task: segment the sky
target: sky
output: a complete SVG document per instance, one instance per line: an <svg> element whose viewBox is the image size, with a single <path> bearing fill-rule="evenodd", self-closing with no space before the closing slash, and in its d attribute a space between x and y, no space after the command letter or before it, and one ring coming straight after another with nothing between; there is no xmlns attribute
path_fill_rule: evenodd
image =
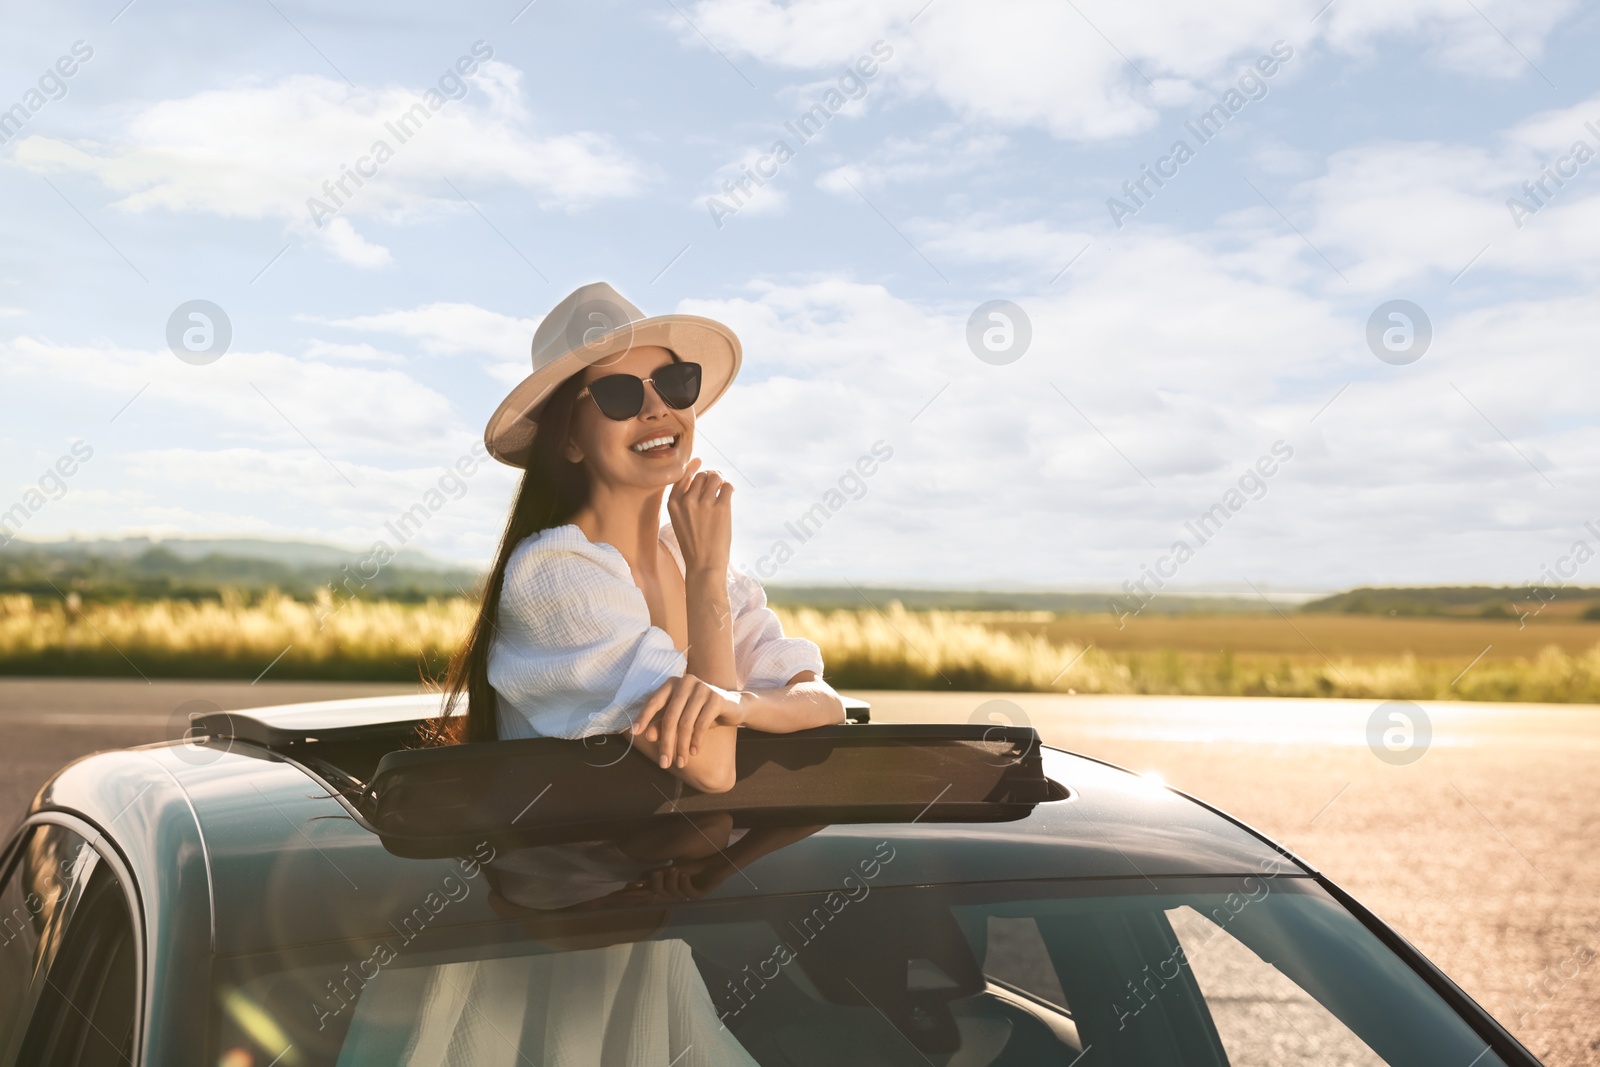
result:
<svg viewBox="0 0 1600 1067"><path fill-rule="evenodd" d="M0 522L0 537L245 535L399 547L388 525L421 501L429 515L406 545L474 564L492 556L518 472L474 457L488 414L529 368L533 328L574 287L604 279L648 313L706 314L732 326L745 347L739 380L699 425L698 453L736 483L734 562L770 581L1114 589L1156 572L1161 590L1319 590L1366 584L1600 582L1600 392L1593 347L1600 334L1600 7L1556 0L1344 0L1276 3L1085 0L703 0L321 5L275 0L218 6L171 0L7 4L0 67Z"/></svg>

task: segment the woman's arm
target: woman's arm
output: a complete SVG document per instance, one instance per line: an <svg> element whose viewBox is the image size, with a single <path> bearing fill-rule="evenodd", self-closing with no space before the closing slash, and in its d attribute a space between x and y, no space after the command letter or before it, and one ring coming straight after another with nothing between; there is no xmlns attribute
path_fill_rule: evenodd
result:
<svg viewBox="0 0 1600 1067"><path fill-rule="evenodd" d="M732 486L712 471L701 472L695 459L672 491L667 504L684 562L688 637L686 674L662 686L645 704L634 724L633 741L648 757L703 792L722 792L731 787L736 777L735 748L739 725L773 733L786 733L844 721L843 701L813 670L800 670L780 686L752 687L737 692L734 613L728 597ZM767 609L758 585L741 598L741 611L763 613L767 624L745 634L747 656L784 641L776 620Z"/></svg>
<svg viewBox="0 0 1600 1067"><path fill-rule="evenodd" d="M724 568L722 575L696 570L686 575L686 600L689 639L686 674L664 685L647 701L634 725L633 741L644 754L702 792L724 792L735 780L736 711L743 694L734 692L736 680L731 621Z"/></svg>
<svg viewBox="0 0 1600 1067"><path fill-rule="evenodd" d="M837 692L810 671L803 671L782 687L731 692L689 674L666 683L647 701L634 725L633 742L643 753L702 792L717 793L731 788L736 778L734 759L738 725L773 733L786 733L845 721L843 703Z"/></svg>
<svg viewBox="0 0 1600 1067"><path fill-rule="evenodd" d="M683 559L687 624L687 672L727 691L737 688L732 616L727 587L731 547L731 500L734 488L714 471L700 471L697 458L687 465L683 478L673 486L668 501L668 510Z"/></svg>
<svg viewBox="0 0 1600 1067"><path fill-rule="evenodd" d="M840 695L811 671L804 671L791 678L785 686L778 688L749 690L739 694L742 724L756 730L773 733L786 733L845 721L844 707Z"/></svg>
<svg viewBox="0 0 1600 1067"><path fill-rule="evenodd" d="M703 569L689 570L685 583L688 628L687 673L669 685L671 690L648 703L636 723L634 743L653 760L704 793L725 792L736 780L737 705L743 694L735 693L736 677L731 618L726 587L726 564L720 574ZM647 723L651 704L660 704L659 722L647 730L639 724Z"/></svg>
<svg viewBox="0 0 1600 1067"><path fill-rule="evenodd" d="M668 510L684 561L688 648L686 675L663 686L646 703L634 724L633 740L643 753L702 792L724 792L734 783L738 701L732 618L727 589L731 534L731 498L734 488L713 471L699 471L700 460L694 459L669 495Z"/></svg>
<svg viewBox="0 0 1600 1067"><path fill-rule="evenodd" d="M647 699L636 719L630 736L635 747L648 758L702 792L719 793L730 789L736 779L735 752L737 721L721 721L736 714L738 696L688 673L665 683Z"/></svg>

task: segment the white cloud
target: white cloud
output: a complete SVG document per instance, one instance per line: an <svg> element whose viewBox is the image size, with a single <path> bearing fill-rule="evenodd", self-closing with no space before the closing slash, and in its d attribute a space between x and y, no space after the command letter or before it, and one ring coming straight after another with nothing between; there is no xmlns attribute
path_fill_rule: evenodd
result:
<svg viewBox="0 0 1600 1067"><path fill-rule="evenodd" d="M419 307L336 319L305 319L353 331L367 331L411 338L428 354L453 357L467 355L486 357L483 364L485 371L498 381L513 384L531 371L530 343L538 321L515 317L467 303L437 302Z"/></svg>
<svg viewBox="0 0 1600 1067"><path fill-rule="evenodd" d="M1302 180L1268 186L1273 199L1349 279L1343 282L1270 207L1248 207L1190 234L1149 223L1096 239L1080 264L1053 286L1048 280L1092 238L1007 204L956 219L909 218L905 228L934 257L1028 267L1009 293L1031 317L1034 345L1014 367L985 367L965 349L966 306L913 303L882 287L835 278L752 285L748 298L698 304L694 310L730 321L747 341L746 378L707 422L717 442L756 485L743 498L741 552L751 565L838 475L851 450L882 437L897 450L885 472L785 569L784 578L934 576L1113 583L1150 560L1276 439L1288 441L1297 453L1250 522L1242 521L1185 571L1186 580L1238 584L1241 575L1298 581L1521 580L1537 572L1537 545L1568 543L1586 516L1577 488L1599 475L1600 419L1593 408L1600 372L1585 356L1600 319L1582 279L1600 276L1599 171L1580 170L1520 232L1506 215L1505 196L1571 146L1600 101L1530 117L1480 145L1385 141L1338 150L1306 177L1303 159L1283 168ZM1365 321L1376 303L1422 281L1432 282L1433 347L1418 365L1391 368L1366 350ZM1452 297L1446 283L1491 239L1484 265L1514 283ZM1003 541L1005 558L972 558Z"/></svg>
<svg viewBox="0 0 1600 1067"><path fill-rule="evenodd" d="M315 360L338 360L396 365L406 363L405 357L395 353L380 349L368 343L347 343L333 342L320 339L313 339L307 342L304 354L307 358Z"/></svg>
<svg viewBox="0 0 1600 1067"><path fill-rule="evenodd" d="M636 192L644 181L641 166L602 134L585 131L558 133L542 130L523 101L520 70L491 59L468 81L468 95L431 111L415 90L397 86L355 87L321 76L297 75L269 84L245 84L138 107L127 117L118 136L100 141L64 141L36 134L19 142L13 159L36 173L76 172L91 175L120 197L116 205L133 213L155 209L239 218L281 220L291 232L319 241L334 256L365 268L387 265L390 252L358 233L353 220L369 218L396 225L441 212L470 210L448 189L447 180L467 190L491 184L525 188L543 205L569 210ZM347 176L352 168L376 173L361 184ZM331 221L325 207L338 208Z"/></svg>
<svg viewBox="0 0 1600 1067"><path fill-rule="evenodd" d="M1472 263L1462 289L1490 270L1569 285L1600 279L1600 96L1566 108L1539 113L1478 144L1377 140L1334 151L1317 163L1308 153L1272 147L1254 156L1263 165L1253 181L1270 203L1240 183L1243 205L1184 239L1235 270L1261 278L1292 280L1315 291L1400 295L1400 289L1424 282L1448 283ZM1141 215L1119 230L1079 229L1042 219L1036 205L1004 202L968 215L913 216L901 224L923 252L938 262L1017 264L1052 278L1079 255L1071 275L1090 273L1107 248L1168 232ZM824 181L872 181L873 170L852 164L824 176ZM999 288L1029 283L1027 276L993 278ZM1580 140L1591 157L1584 163L1573 149ZM1509 209L1510 197L1533 210ZM884 166L880 180L889 180L894 166ZM1529 194L1525 183L1544 182Z"/></svg>
<svg viewBox="0 0 1600 1067"><path fill-rule="evenodd" d="M1252 169L1269 174L1288 177L1301 177L1317 169L1320 164L1320 157L1312 151L1296 148L1280 142L1267 141L1258 145L1250 154Z"/></svg>
<svg viewBox="0 0 1600 1067"><path fill-rule="evenodd" d="M306 450L176 447L133 449L100 449L72 480L68 492L34 517L26 527L29 538L55 537L80 531L97 536L166 536L245 535L298 540L320 540L363 551L381 538L393 549L401 542L387 526L438 487L446 466L467 455L470 442L463 441L460 452L442 456L437 463L384 468L348 461L340 464L355 488L333 475L320 457ZM513 481L509 470L487 461L468 476L453 478L441 492L443 503L418 528L414 518L404 531L406 547L423 548L449 559L484 559L492 553ZM162 486L158 493L143 487Z"/></svg>
<svg viewBox="0 0 1600 1067"><path fill-rule="evenodd" d="M781 214L788 208L789 196L779 185L783 179L782 164L779 155L769 151L770 146L748 150L737 159L719 168L712 176L704 193L694 198L692 205L697 209L705 212L721 227L731 215L757 216Z"/></svg>
<svg viewBox="0 0 1600 1067"><path fill-rule="evenodd" d="M1479 255L1473 271L1497 270L1567 282L1600 279L1600 136L1586 129L1586 121L1600 126L1600 97L1570 107L1539 114L1508 129L1488 145L1384 141L1332 152L1321 174L1292 186L1277 203L1361 291L1395 288L1429 276L1447 283ZM1545 176L1543 167L1557 165L1580 138L1595 157L1581 167L1568 163L1569 176L1559 185ZM1264 206L1245 214L1269 229L1282 223ZM1535 211L1513 213L1507 203L1512 196ZM1545 186L1530 196L1523 185L1544 180Z"/></svg>
<svg viewBox="0 0 1600 1067"><path fill-rule="evenodd" d="M278 447L315 456L318 450L338 465L356 455L435 456L453 448L465 435L452 404L441 394L394 368L338 365L271 352L230 351L215 363L197 367L179 361L170 352L130 349L112 345L63 345L23 336L0 344L7 379L24 384L33 396L62 398L61 403L98 405L108 419L137 394L137 398L118 419L133 423L177 419L221 446Z"/></svg>
<svg viewBox="0 0 1600 1067"><path fill-rule="evenodd" d="M1315 23L1330 45L1344 53L1364 54L1385 38L1406 37L1422 43L1427 57L1445 68L1464 73L1500 78L1536 76L1529 64L1540 60L1547 35L1579 5L1569 0L1502 0L1459 5L1451 0L1339 0Z"/></svg>
<svg viewBox="0 0 1600 1067"><path fill-rule="evenodd" d="M339 259L357 266L370 268L386 266L393 262L388 248L370 242L357 233L348 218L336 217L326 220L320 230L320 236L326 247Z"/></svg>
<svg viewBox="0 0 1600 1067"><path fill-rule="evenodd" d="M783 581L833 577L1035 581L1115 584L1152 560L1278 439L1296 450L1269 493L1184 571L1186 582L1240 584L1242 575L1282 582L1371 580L1376 558L1392 579L1415 581L1479 576L1513 582L1535 571L1528 544L1560 541L1586 517L1577 488L1600 474L1600 425L1591 403L1600 375L1584 357L1600 317L1584 298L1529 299L1459 311L1437 307L1434 346L1419 364L1402 368L1380 363L1364 346L1366 303L1352 306L1347 294L1309 295L1288 265L1305 253L1271 236L1219 255L1208 237L1155 234L1128 236L1098 250L1093 268L1016 297L1032 321L1033 347L1013 366L983 365L965 346L967 306L920 305L878 286L836 278L754 286L745 298L687 303L683 309L727 320L746 342L746 370L727 399L704 420L708 463L742 471L737 558L752 567L796 519L877 439L895 449L860 501L853 501L780 572ZM1509 375L1506 352L1525 353Z"/></svg>
<svg viewBox="0 0 1600 1067"><path fill-rule="evenodd" d="M593 85L571 77L582 57L556 53L538 83L553 91L582 84L582 120L551 118L509 67L491 66L319 228L305 205L416 99L400 72L358 89L328 78L243 75L204 93L160 88L196 71L160 49L121 105L84 98L7 146L15 203L19 241L37 252L4 279L5 303L28 310L27 336L0 344L0 393L18 398L5 427L11 481L28 485L63 440L91 433L97 456L38 525L327 537L361 546L475 440L501 386L527 374L529 338L553 294L529 300L524 279L487 269L438 273L451 250L437 227L388 242L387 227L470 213L445 178L496 219L530 201L563 211L653 188L670 213L658 219L614 199L584 227L546 227L551 262L643 264L646 279L684 241L671 228L704 217L708 171L778 136L880 38L894 49L867 86L765 191L771 240L700 247L660 282L718 296L679 305L733 324L745 342L746 366L732 393L702 423L701 455L737 473L738 561L750 564L880 439L895 454L779 578L1114 584L1136 574L1278 438L1293 443L1293 463L1183 574L1192 583L1513 580L1535 572L1543 545L1571 543L1597 469L1594 283L1600 282L1600 161L1588 163L1517 229L1504 202L1600 121L1600 99L1528 115L1555 99L1528 62L1569 83L1543 50L1573 4L1491 0L1335 0L1293 4L998 0L994 3L705 0L683 10L763 90L717 94L734 76L669 6L652 15L695 50L666 94L658 64L631 62L636 33ZM1205 106L1278 38L1296 50L1262 102L1121 231L1109 227L1102 199ZM246 282L282 237L229 276L209 226L147 226L72 192L97 179L122 210L255 220L376 271L329 288L326 264L252 288ZM236 301L255 341L206 368L179 363L149 331L178 293ZM515 473L495 466L427 530L445 555L488 555ZM1433 348L1413 366L1381 364L1365 347L1366 316L1394 295L1421 301L1434 320ZM1009 367L977 361L964 337L974 305L993 296L1018 301L1033 322L1033 348ZM861 210L848 179L950 280L849 240ZM149 311L136 279L35 175L61 173L85 216L162 290ZM315 63L297 36L285 33L257 70ZM784 196L816 199L811 182L850 209L784 212ZM1560 58L1581 54L1593 28L1574 19ZM124 277L99 286L86 246ZM371 70L406 71L405 51L373 58ZM582 12L604 30L615 11Z"/></svg>
<svg viewBox="0 0 1600 1067"><path fill-rule="evenodd" d="M915 219L907 225L918 238L920 247L934 259L953 259L969 263L1021 263L1047 273L1042 277L1055 278L1069 266L1088 260L1094 253L1091 246L1096 237L1087 231L1062 229L1043 219L1018 219L999 212L987 212L958 219Z"/></svg>
<svg viewBox="0 0 1600 1067"><path fill-rule="evenodd" d="M63 496L28 525L30 537L75 531L257 534L365 545L384 535L384 524L409 508L479 442L478 412L464 420L450 400L392 365L402 358L369 345L310 340L305 359L272 352L229 352L214 364L192 367L164 351L150 352L109 345L63 345L26 336L0 344L0 388L77 414L69 438L83 438L95 452ZM503 521L511 476L485 458L463 492L451 487L449 504L430 518L416 543L452 558L482 558ZM11 469L36 478L33 461Z"/></svg>
<svg viewBox="0 0 1600 1067"><path fill-rule="evenodd" d="M694 24L719 49L791 69L819 71L848 64L874 40L884 39L896 54L883 68L900 91L941 100L965 120L1041 128L1061 138L1088 141L1123 138L1154 126L1162 108L1184 105L1218 90L1276 41L1287 41L1302 66L1319 38L1342 53L1364 53L1385 39L1422 40L1436 63L1476 75L1507 78L1533 75L1519 50L1536 62L1545 36L1576 6L1571 0L1466 4L1450 0L1342 0L1313 22L1321 1L1290 6L1256 0L1201 4L1172 0L1151 4L1046 0L993 0L985 4L866 5L836 0L698 0L689 11ZM705 47L697 33L680 25L681 39L690 47Z"/></svg>
<svg viewBox="0 0 1600 1067"><path fill-rule="evenodd" d="M947 124L915 137L891 136L868 157L825 171L817 180L818 187L837 194L854 196L847 182L863 190L900 182L919 182L969 174L998 166L1009 143L1005 136L991 131L971 132L956 124Z"/></svg>

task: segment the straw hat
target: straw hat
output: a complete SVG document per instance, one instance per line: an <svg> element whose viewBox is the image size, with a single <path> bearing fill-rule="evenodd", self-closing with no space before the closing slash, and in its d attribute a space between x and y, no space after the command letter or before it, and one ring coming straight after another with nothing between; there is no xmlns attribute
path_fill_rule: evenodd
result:
<svg viewBox="0 0 1600 1067"><path fill-rule="evenodd" d="M596 282L576 289L551 310L537 328L532 341L532 370L497 407L486 427L485 440L488 451L499 461L515 467L526 467L541 405L561 382L591 365L603 366L633 346L660 346L671 350L682 360L699 363L702 368L702 389L694 408L697 415L708 409L724 394L741 365L741 344L730 328L711 319L687 315L647 316L606 282Z"/></svg>

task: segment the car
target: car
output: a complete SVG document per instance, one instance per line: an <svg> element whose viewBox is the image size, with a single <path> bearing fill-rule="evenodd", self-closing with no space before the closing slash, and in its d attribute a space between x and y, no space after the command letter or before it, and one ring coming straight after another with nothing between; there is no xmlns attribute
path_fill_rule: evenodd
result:
<svg viewBox="0 0 1600 1067"><path fill-rule="evenodd" d="M788 735L743 735L735 787L702 795L630 751L625 735L419 747L416 729L438 703L424 694L203 714L183 739L89 756L60 770L39 792L0 861L0 1064L249 1067L628 1064L691 1065L1077 1065L1420 1064L1484 1067L1538 1063L1517 1040L1394 931L1302 859L1218 810L1162 784L1091 758L1045 747L1030 727L851 723Z"/></svg>

